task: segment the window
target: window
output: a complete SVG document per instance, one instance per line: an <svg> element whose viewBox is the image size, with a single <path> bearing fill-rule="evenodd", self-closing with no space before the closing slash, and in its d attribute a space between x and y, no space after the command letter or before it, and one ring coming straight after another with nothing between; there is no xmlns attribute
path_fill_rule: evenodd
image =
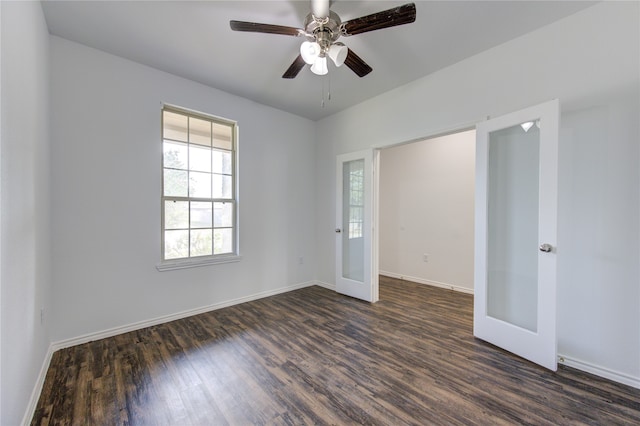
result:
<svg viewBox="0 0 640 426"><path fill-rule="evenodd" d="M364 160L357 160L349 163L349 176L348 180L349 202L349 224L348 235L349 239L358 238L363 238L364 208Z"/></svg>
<svg viewBox="0 0 640 426"><path fill-rule="evenodd" d="M234 122L172 107L165 106L162 111L162 139L163 149L162 172L162 261L172 263L182 260L199 263L212 263L237 254L237 231L236 172L237 126Z"/></svg>

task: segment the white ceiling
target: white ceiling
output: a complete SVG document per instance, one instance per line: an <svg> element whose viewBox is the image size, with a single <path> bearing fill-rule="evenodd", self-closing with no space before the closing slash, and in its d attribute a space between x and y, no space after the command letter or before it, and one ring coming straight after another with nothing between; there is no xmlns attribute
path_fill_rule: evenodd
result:
<svg viewBox="0 0 640 426"><path fill-rule="evenodd" d="M50 33L89 46L298 115L317 120L419 78L590 6L595 2L571 1L416 1L417 15L415 23L339 39L373 67L373 72L361 79L346 67L336 68L330 65L329 75L323 77L312 74L306 66L294 80L282 79L282 75L298 54L302 38L267 34L232 32L228 26L231 19L300 27L310 8L309 1L43 1L43 9ZM330 8L344 21L404 4L409 1L356 1L336 0ZM321 104L323 86L326 91L331 90L331 100Z"/></svg>

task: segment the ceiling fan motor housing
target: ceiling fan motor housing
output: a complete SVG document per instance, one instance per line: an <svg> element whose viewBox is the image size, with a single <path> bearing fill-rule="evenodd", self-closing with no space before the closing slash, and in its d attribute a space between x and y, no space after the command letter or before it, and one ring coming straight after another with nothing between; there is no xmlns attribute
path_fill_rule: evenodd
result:
<svg viewBox="0 0 640 426"><path fill-rule="evenodd" d="M341 21L338 15L331 10L328 17L324 18L317 18L311 13L305 18L304 25L305 30L310 40L315 40L321 47L323 54L326 53L332 44L336 42L341 35L340 27L341 25Z"/></svg>

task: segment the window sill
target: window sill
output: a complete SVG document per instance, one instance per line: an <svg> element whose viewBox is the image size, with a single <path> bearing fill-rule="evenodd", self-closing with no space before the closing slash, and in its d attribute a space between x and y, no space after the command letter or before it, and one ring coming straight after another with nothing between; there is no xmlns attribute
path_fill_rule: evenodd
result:
<svg viewBox="0 0 640 426"><path fill-rule="evenodd" d="M243 258L239 255L230 255L218 256L210 258L200 259L184 259L172 261L167 261L156 265L156 269L161 272L180 269L200 267L218 264L239 262Z"/></svg>

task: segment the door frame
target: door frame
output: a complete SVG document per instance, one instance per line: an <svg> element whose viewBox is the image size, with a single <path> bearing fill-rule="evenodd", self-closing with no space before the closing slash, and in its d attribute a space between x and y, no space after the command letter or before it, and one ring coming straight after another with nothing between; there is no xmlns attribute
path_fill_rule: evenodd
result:
<svg viewBox="0 0 640 426"><path fill-rule="evenodd" d="M371 148L362 151L339 154L335 158L342 156L349 155L371 150L372 154L372 159L374 167L373 171L372 198L373 207L372 214L372 254L373 258L372 265L372 274L375 278L375 282L373 292L375 296L372 301L375 302L379 300L379 214L380 196L379 192L380 180L380 168L381 150L387 149L419 142L448 136L473 130L475 131L478 121L440 129L426 136L395 143L383 144L376 145ZM338 268L341 260L336 249L335 257L336 267L335 277L336 283L335 288L337 292ZM340 181L336 181L336 194L341 190L340 185ZM339 225L339 219L336 219L336 225ZM340 202L336 199L336 203Z"/></svg>

